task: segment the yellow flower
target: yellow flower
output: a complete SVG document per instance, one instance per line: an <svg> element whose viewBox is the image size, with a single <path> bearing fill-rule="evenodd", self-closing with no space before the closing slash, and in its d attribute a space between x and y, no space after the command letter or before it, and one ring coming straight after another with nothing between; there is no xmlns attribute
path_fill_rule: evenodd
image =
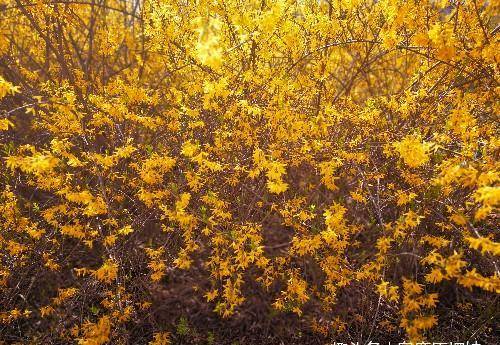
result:
<svg viewBox="0 0 500 345"><path fill-rule="evenodd" d="M422 141L419 136L407 136L401 141L394 143L393 145L405 163L409 166L413 168L421 166L429 161L429 151L431 147L431 143L423 142Z"/></svg>
<svg viewBox="0 0 500 345"><path fill-rule="evenodd" d="M185 156L189 158L193 157L199 149L199 145L195 144L194 143L190 141L186 141L182 146L182 148L181 153Z"/></svg>
<svg viewBox="0 0 500 345"><path fill-rule="evenodd" d="M267 182L267 186L270 192L275 194L279 194L285 192L288 188L288 184L279 179L280 180L268 180Z"/></svg>
<svg viewBox="0 0 500 345"><path fill-rule="evenodd" d="M104 263L101 267L94 272L94 276L99 280L106 283L110 283L116 279L118 271L118 266L115 262L111 260L108 260L104 262Z"/></svg>
<svg viewBox="0 0 500 345"><path fill-rule="evenodd" d="M0 119L0 131L7 131L9 128L9 126L12 127L15 125L10 121L7 119Z"/></svg>
<svg viewBox="0 0 500 345"><path fill-rule="evenodd" d="M170 337L170 333L168 332L163 332L159 333L155 333L152 341L149 342L149 345L169 345L171 344Z"/></svg>
<svg viewBox="0 0 500 345"><path fill-rule="evenodd" d="M84 337L81 339L79 339L79 345L101 345L105 344L110 341L111 326L111 322L109 316L102 316L96 324L88 322L83 327Z"/></svg>

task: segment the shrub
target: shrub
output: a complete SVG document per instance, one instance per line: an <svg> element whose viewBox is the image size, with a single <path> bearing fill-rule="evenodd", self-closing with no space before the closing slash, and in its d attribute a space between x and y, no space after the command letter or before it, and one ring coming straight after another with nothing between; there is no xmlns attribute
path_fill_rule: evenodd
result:
<svg viewBox="0 0 500 345"><path fill-rule="evenodd" d="M298 320L284 332L293 340L312 332L328 338L347 336L366 342L376 336L416 341L452 335L492 339L488 328L498 309L499 277L498 264L499 144L498 135L498 1L340 1L205 1L135 0L42 1L0 0L0 184L0 336L6 341L96 344L113 343L168 343L187 326L193 342L209 334L212 342L225 337L214 333L214 322L227 325L259 312L259 320Z"/></svg>

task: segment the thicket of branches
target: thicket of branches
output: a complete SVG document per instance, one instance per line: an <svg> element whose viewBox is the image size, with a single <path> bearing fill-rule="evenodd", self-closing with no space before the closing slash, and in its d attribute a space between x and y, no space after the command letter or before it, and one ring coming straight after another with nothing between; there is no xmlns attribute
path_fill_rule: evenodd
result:
<svg viewBox="0 0 500 345"><path fill-rule="evenodd" d="M498 229L499 182L498 95L498 1L350 0L223 1L117 0L50 1L0 0L0 343L98 344L241 343L322 343L328 341L476 341L498 343L495 333L500 287Z"/></svg>

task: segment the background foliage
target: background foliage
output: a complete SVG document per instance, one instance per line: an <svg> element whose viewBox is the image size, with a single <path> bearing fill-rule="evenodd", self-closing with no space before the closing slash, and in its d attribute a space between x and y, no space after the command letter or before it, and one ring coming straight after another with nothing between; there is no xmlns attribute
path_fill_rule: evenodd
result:
<svg viewBox="0 0 500 345"><path fill-rule="evenodd" d="M236 339L243 343L320 343L330 340L358 341L402 339L448 341L475 339L497 344L494 331L500 287L498 264L499 145L498 132L498 1L348 0L293 1L49 0L0 0L0 337L4 342L106 344L230 343Z"/></svg>

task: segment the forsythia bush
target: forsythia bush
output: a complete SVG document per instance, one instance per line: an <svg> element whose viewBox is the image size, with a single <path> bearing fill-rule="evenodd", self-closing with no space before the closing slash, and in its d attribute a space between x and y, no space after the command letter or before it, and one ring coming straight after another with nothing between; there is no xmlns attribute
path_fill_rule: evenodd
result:
<svg viewBox="0 0 500 345"><path fill-rule="evenodd" d="M259 321L293 318L301 328L288 330L296 336L353 339L361 342L384 336L415 341L451 335L446 330L467 328L467 337L486 335L497 310L500 290L498 208L500 202L499 143L498 0L302 0L257 1L113 0L0 0L0 339L6 342L104 344L136 343L167 344L177 339L196 341L190 319L201 312L223 325L255 312ZM451 317L469 318L470 325L449 325ZM208 343L224 343L219 334L209 334ZM166 305L181 305L185 312L177 312Z"/></svg>

